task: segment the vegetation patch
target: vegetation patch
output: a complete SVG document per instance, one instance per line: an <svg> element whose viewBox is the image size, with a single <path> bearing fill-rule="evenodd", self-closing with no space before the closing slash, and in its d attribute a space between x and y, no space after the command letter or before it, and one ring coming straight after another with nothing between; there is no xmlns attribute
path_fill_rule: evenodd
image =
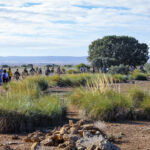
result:
<svg viewBox="0 0 150 150"><path fill-rule="evenodd" d="M135 70L132 74L132 75L135 80L147 80L148 75L144 73L139 71L140 70Z"/></svg>
<svg viewBox="0 0 150 150"><path fill-rule="evenodd" d="M150 119L149 115L150 109L150 96L148 92L149 91L142 90L138 87L134 88L127 93L120 93L120 90L118 85L113 82L109 82L114 80L113 79L111 80L106 77L102 78L98 79L100 80L93 81L93 85L86 88L79 88L73 91L75 92L70 96L71 104L72 105L76 106L84 112L85 117L94 120L114 121L127 120L137 120Z"/></svg>
<svg viewBox="0 0 150 150"><path fill-rule="evenodd" d="M43 95L42 89L43 90L45 90L47 86L46 82L43 78L37 77L31 77L22 81L14 82L10 82L9 84L5 85L4 86L5 92L0 93L0 132L2 133L6 133L19 132L33 130L37 127L48 126L53 125L57 123L60 123L64 117L65 109L65 105L61 102L57 96Z"/></svg>

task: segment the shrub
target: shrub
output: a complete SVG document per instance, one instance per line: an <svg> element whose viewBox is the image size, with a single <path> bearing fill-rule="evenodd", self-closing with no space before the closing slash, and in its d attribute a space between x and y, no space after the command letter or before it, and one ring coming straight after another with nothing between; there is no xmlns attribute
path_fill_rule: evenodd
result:
<svg viewBox="0 0 150 150"><path fill-rule="evenodd" d="M116 66L111 66L108 72L108 73L113 74L128 74L129 72L129 67L121 64L122 65Z"/></svg>
<svg viewBox="0 0 150 150"><path fill-rule="evenodd" d="M140 107L145 98L148 96L146 92L146 91L140 89L136 87L129 90L129 96L132 102L133 107Z"/></svg>
<svg viewBox="0 0 150 150"><path fill-rule="evenodd" d="M69 74L74 74L79 73L79 72L73 69L71 69L66 72Z"/></svg>
<svg viewBox="0 0 150 150"><path fill-rule="evenodd" d="M138 70L135 70L132 74L133 78L136 80L147 80L147 74L143 73Z"/></svg>
<svg viewBox="0 0 150 150"><path fill-rule="evenodd" d="M119 74L116 74L112 75L112 77L114 81L114 82L118 83L122 82L126 82L128 79L129 78L125 75Z"/></svg>
<svg viewBox="0 0 150 150"><path fill-rule="evenodd" d="M105 76L102 80L102 78L93 82L92 87L88 87L87 89L83 88L78 89L74 91L73 95L70 97L71 101L71 104L76 106L81 109L85 111L85 116L91 118L89 119L98 120L113 121L121 119L127 119L129 114L132 103L131 102L127 97L127 96L120 94L118 90L118 92L116 92L117 90L116 86L109 82L112 80L108 80Z"/></svg>
<svg viewBox="0 0 150 150"><path fill-rule="evenodd" d="M49 86L47 81L43 78L44 79L42 79L38 81L37 80L38 85L42 91L44 91L48 89L48 85Z"/></svg>

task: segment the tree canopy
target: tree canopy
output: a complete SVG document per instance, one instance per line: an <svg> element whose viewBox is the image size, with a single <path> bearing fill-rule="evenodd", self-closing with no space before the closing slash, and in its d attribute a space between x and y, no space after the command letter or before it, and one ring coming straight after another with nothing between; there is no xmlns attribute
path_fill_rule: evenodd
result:
<svg viewBox="0 0 150 150"><path fill-rule="evenodd" d="M149 57L148 56L148 45L144 43L139 43L134 37L122 36L105 36L104 38L93 41L89 46L89 52L88 60L96 67L100 68L104 67L108 67L116 65L120 65L120 64L132 66L144 65L147 61Z"/></svg>

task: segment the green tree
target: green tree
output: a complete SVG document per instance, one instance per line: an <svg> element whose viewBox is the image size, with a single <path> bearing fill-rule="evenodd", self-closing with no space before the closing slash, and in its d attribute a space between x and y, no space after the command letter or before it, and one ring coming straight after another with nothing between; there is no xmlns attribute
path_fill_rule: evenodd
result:
<svg viewBox="0 0 150 150"><path fill-rule="evenodd" d="M105 36L104 38L93 41L89 46L89 53L88 60L96 67L100 68L104 67L108 67L122 64L125 65L133 66L144 65L147 61L149 57L148 56L148 49L149 49L147 44L143 43L142 44L138 42L135 38L126 36Z"/></svg>

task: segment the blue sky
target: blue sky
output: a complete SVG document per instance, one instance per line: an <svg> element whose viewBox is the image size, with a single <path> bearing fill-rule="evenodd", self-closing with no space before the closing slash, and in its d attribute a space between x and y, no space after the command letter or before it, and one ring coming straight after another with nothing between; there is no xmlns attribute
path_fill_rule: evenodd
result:
<svg viewBox="0 0 150 150"><path fill-rule="evenodd" d="M82 0L16 0L6 0L4 1L0 0L0 56L88 56L88 46L92 41L107 35L125 35L132 36L136 38L141 42L147 43L150 47L150 0Z"/></svg>

